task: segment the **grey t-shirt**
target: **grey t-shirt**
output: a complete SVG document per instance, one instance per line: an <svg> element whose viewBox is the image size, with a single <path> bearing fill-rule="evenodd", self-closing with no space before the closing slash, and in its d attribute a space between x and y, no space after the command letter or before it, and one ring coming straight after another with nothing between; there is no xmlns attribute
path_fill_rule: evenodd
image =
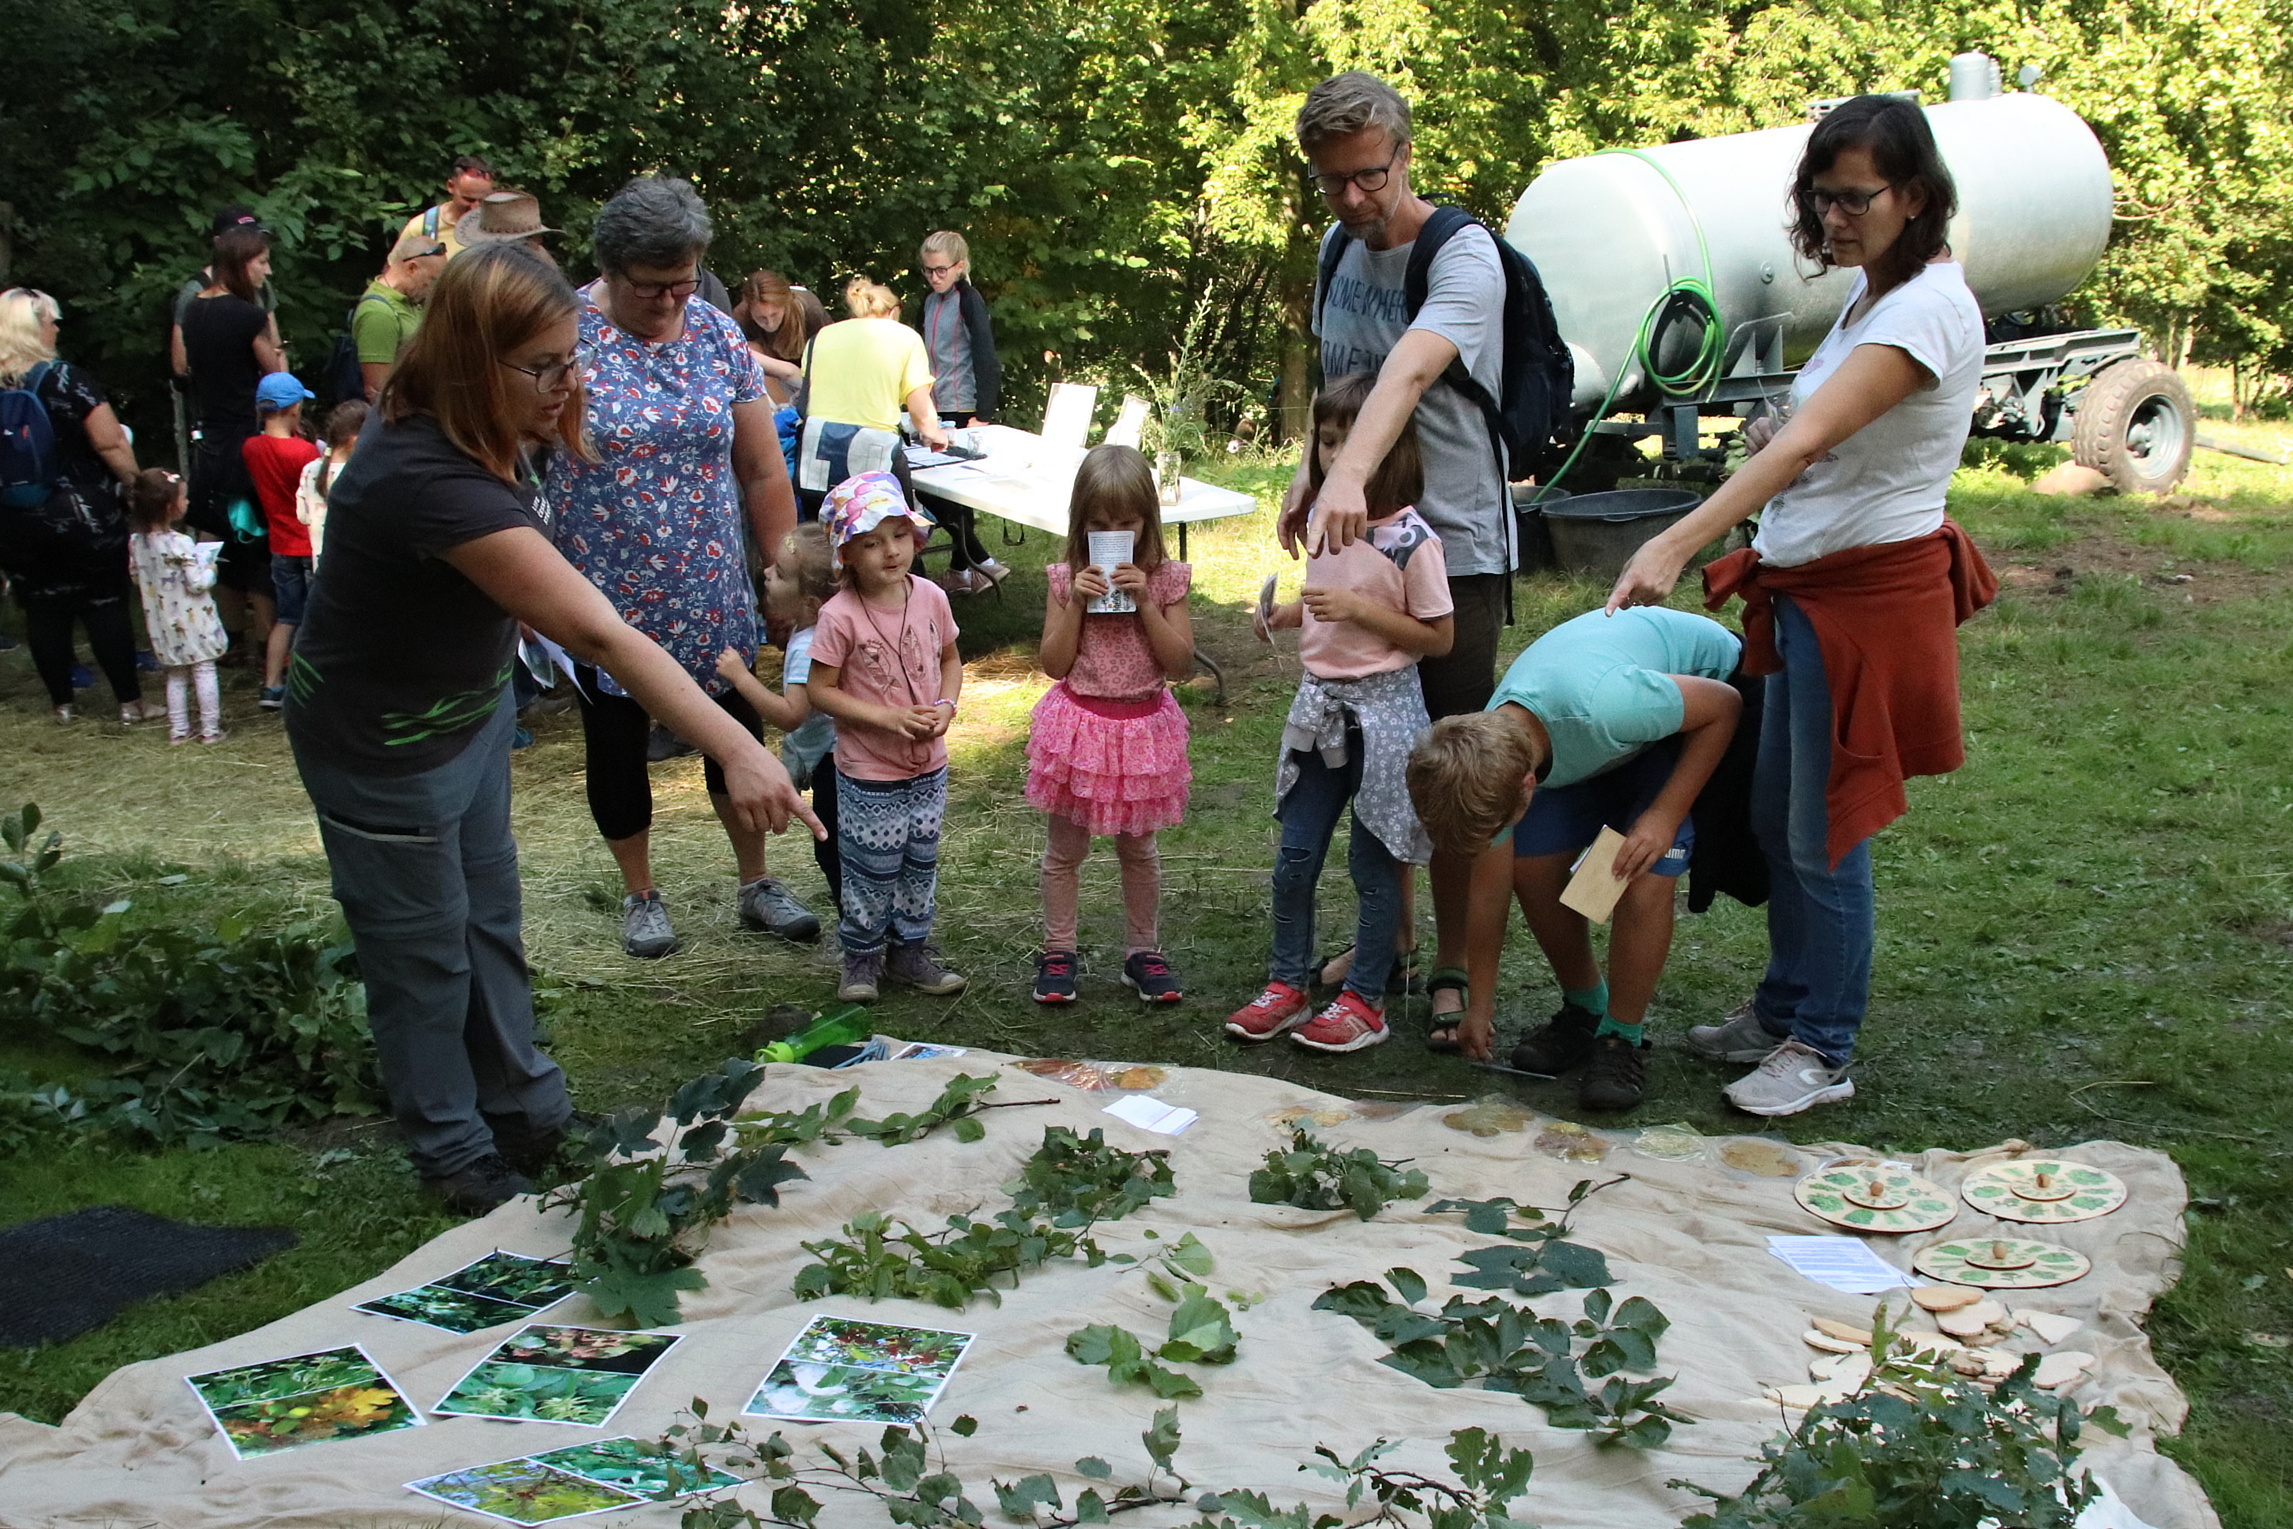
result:
<svg viewBox="0 0 2293 1529"><path fill-rule="evenodd" d="M1323 375L1329 381L1354 372L1377 371L1407 329L1423 329L1451 340L1471 375L1496 397L1501 386L1504 277L1491 233L1474 225L1454 234L1430 263L1425 301L1412 323L1405 318L1404 280L1413 242L1378 251L1348 238L1325 298L1317 301ZM1423 394L1414 415L1425 467L1425 488L1415 508L1440 536L1450 575L1506 573L1512 565L1509 494L1497 465L1487 421L1477 406L1457 389L1437 381Z"/></svg>
<svg viewBox="0 0 2293 1529"><path fill-rule="evenodd" d="M964 413L976 411L977 391L970 334L962 312L960 291L953 288L945 293L933 292L926 295L922 312L922 327L934 376L934 403L939 412Z"/></svg>

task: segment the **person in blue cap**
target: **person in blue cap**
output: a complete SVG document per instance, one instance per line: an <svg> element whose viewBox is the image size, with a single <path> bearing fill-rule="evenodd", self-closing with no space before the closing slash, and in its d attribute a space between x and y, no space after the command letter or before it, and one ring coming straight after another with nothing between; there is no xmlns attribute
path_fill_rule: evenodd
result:
<svg viewBox="0 0 2293 1529"><path fill-rule="evenodd" d="M313 554L308 530L295 512L296 494L304 468L321 454L306 432L302 414L303 403L315 397L292 373L281 371L262 376L255 390L260 432L242 442L242 455L267 532L275 614L267 644L259 705L272 711L282 708L285 698L284 675L295 634L305 615Z"/></svg>

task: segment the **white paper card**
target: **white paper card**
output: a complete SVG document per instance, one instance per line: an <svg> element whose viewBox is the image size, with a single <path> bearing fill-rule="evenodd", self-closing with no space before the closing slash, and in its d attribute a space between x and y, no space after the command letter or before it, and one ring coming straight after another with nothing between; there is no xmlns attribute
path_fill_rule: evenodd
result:
<svg viewBox="0 0 2293 1529"><path fill-rule="evenodd" d="M1041 436L1044 441L1078 451L1085 446L1098 395L1097 386L1083 384L1057 383L1052 386L1046 406Z"/></svg>
<svg viewBox="0 0 2293 1529"><path fill-rule="evenodd" d="M1135 539L1133 531L1093 531L1088 533L1088 549L1092 562L1112 584L1114 569L1132 560ZM1085 608L1091 613L1131 613L1138 608L1127 591L1111 587L1107 593L1092 600Z"/></svg>
<svg viewBox="0 0 2293 1529"><path fill-rule="evenodd" d="M1144 1094L1129 1095L1106 1107L1104 1112L1133 1125L1157 1134L1174 1135L1182 1133L1198 1119L1198 1112L1190 1108L1170 1105Z"/></svg>
<svg viewBox="0 0 2293 1529"><path fill-rule="evenodd" d="M1767 1240L1770 1252L1806 1278L1845 1293L1870 1294L1906 1286L1910 1282L1903 1272L1883 1261L1861 1240L1847 1236L1802 1236L1770 1235Z"/></svg>

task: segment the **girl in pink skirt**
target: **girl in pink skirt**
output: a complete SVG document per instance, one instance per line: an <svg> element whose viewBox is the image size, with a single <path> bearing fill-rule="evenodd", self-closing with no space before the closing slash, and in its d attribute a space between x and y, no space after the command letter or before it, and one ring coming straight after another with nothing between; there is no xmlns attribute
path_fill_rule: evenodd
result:
<svg viewBox="0 0 2293 1529"><path fill-rule="evenodd" d="M1033 993L1038 1003L1061 1004L1076 1000L1080 869L1095 835L1115 836L1127 920L1123 981L1147 1003L1177 1003L1183 990L1159 947L1160 862L1154 834L1184 817L1190 779L1187 721L1167 683L1191 672L1193 645L1187 599L1192 569L1165 556L1156 482L1147 460L1134 448L1108 445L1088 452L1074 479L1066 562L1047 566L1049 589L1040 655L1043 668L1056 682L1034 708L1028 746L1027 800L1050 815L1040 880L1047 932ZM1125 533L1131 542L1128 557L1112 557Z"/></svg>

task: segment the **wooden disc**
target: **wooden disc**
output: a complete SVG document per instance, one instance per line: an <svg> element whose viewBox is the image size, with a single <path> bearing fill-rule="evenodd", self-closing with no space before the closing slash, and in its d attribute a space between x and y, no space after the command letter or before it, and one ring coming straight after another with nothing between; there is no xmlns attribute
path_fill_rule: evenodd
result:
<svg viewBox="0 0 2293 1529"><path fill-rule="evenodd" d="M1833 1165L1803 1177L1795 1185L1795 1199L1811 1213L1834 1224L1859 1231L1896 1234L1933 1230L1954 1219L1958 1208L1946 1192L1924 1178L1898 1168L1881 1165Z"/></svg>
<svg viewBox="0 0 2293 1529"><path fill-rule="evenodd" d="M2046 1243L2020 1239L1979 1237L1950 1240L1929 1245L1914 1256L1913 1269L1931 1278L1957 1284L1994 1289L2029 1289L2065 1284L2082 1277L2091 1269L2090 1260L2073 1250Z"/></svg>
<svg viewBox="0 0 2293 1529"><path fill-rule="evenodd" d="M1968 1205L2000 1219L2028 1223L2061 1223L2089 1219L2108 1214L2126 1203L2128 1188L2114 1175L2086 1164L2063 1160L2033 1158L1989 1163L1967 1174L1960 1192Z"/></svg>

